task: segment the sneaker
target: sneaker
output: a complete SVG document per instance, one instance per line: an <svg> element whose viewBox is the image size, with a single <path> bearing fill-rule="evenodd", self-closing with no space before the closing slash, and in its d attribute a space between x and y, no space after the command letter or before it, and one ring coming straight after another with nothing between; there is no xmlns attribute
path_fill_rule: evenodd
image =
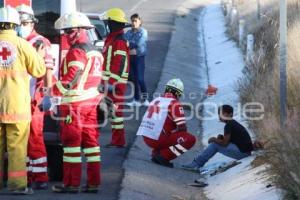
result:
<svg viewBox="0 0 300 200"><path fill-rule="evenodd" d="M29 195L34 194L34 192L32 188L26 187L27 188L22 188L14 190L11 192L15 195Z"/></svg>
<svg viewBox="0 0 300 200"><path fill-rule="evenodd" d="M111 144L107 144L106 143L105 148L124 148L127 146L125 145L117 145L113 144L109 143Z"/></svg>
<svg viewBox="0 0 300 200"><path fill-rule="evenodd" d="M46 182L36 182L35 185L35 189L40 190L47 190L48 188L48 183Z"/></svg>
<svg viewBox="0 0 300 200"><path fill-rule="evenodd" d="M199 172L199 168L200 168L196 162L194 161L188 164L182 165L181 168L185 170Z"/></svg>
<svg viewBox="0 0 300 200"><path fill-rule="evenodd" d="M81 188L81 192L86 193L98 193L98 186L90 186L86 185L88 186L84 186Z"/></svg>
<svg viewBox="0 0 300 200"><path fill-rule="evenodd" d="M153 162L160 165L171 168L175 167L172 165L174 164L170 162L161 156L162 155L156 154L158 155L153 156L151 160Z"/></svg>
<svg viewBox="0 0 300 200"><path fill-rule="evenodd" d="M126 103L126 105L130 106L134 107L132 106L137 106L137 107L141 106L141 103L138 101L134 100L131 102Z"/></svg>
<svg viewBox="0 0 300 200"><path fill-rule="evenodd" d="M150 104L151 103L147 100L146 99L143 103L142 101L142 105L145 106L149 106Z"/></svg>
<svg viewBox="0 0 300 200"><path fill-rule="evenodd" d="M55 185L53 186L52 187L52 191L56 193L77 193L79 192L79 188L77 187L67 186L67 187L63 185Z"/></svg>
<svg viewBox="0 0 300 200"><path fill-rule="evenodd" d="M188 184L189 186L198 187L204 187L208 186L208 184L206 180L202 178L200 178L196 180L195 179L194 183Z"/></svg>

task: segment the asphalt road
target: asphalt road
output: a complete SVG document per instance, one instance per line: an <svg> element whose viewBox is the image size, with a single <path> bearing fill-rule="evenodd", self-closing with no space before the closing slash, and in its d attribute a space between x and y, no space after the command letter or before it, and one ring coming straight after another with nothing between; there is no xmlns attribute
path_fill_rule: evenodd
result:
<svg viewBox="0 0 300 200"><path fill-rule="evenodd" d="M138 12L142 17L144 26L149 32L149 51L146 60L146 70L145 74L148 91L151 95L155 90L158 83L168 48L169 43L172 30L173 30L175 11L181 1L177 0L173 0L172 5L166 0L162 1L156 0L147 1L143 0L139 1L133 0L121 0L117 1L101 1L99 7L101 11L114 7L119 7L124 9L129 18L134 12ZM135 138L136 131L139 125L139 119L145 109L142 109L133 111L137 114L132 115L136 118L125 122L126 132L126 137L128 145L127 149L108 149L102 148L103 172L102 170L103 183L101 187L100 197L109 200L118 199L118 193L122 186L120 186L123 176L123 170L122 165L127 156L128 151ZM102 132L101 141L102 146L110 142L110 129L106 127ZM86 6L82 6L81 10L88 12L93 12L95 7ZM130 116L133 112L129 112Z"/></svg>
<svg viewBox="0 0 300 200"><path fill-rule="evenodd" d="M123 8L129 18L131 14L137 12L143 17L143 26L148 30L149 38L149 43L148 54L146 58L146 70L145 75L148 91L151 95L155 90L157 86L168 49L171 34L174 28L174 19L176 10L182 1L180 0L124 0L100 0L82 0L78 2L77 9L84 12L95 12L100 13L110 8L117 7ZM10 196L2 194L0 196L0 200L11 200L20 199L24 200L29 199L34 200L51 199L70 199L74 200L79 199L95 199L114 200L118 198L124 171L122 167L123 163L127 156L128 151L134 140L140 117L146 108L142 108L142 109L134 111L134 119L128 120L125 124L126 130L127 148L123 149L109 149L103 148L101 149L102 161L102 184L100 188L100 192L96 195L79 194L75 195L67 194L54 194L50 191L36 191L35 195L27 196ZM109 127L104 127L101 131L100 142L102 146L110 142L111 132ZM133 115L131 111L128 115ZM83 184L85 179L83 176Z"/></svg>

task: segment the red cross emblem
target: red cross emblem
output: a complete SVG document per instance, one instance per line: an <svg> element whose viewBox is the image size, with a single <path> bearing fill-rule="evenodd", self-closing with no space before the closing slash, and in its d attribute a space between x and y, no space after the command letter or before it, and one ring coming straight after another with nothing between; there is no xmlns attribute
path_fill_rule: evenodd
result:
<svg viewBox="0 0 300 200"><path fill-rule="evenodd" d="M160 111L160 107L157 105L161 102L160 101L156 101L153 106L152 104L149 108L148 115L147 116L148 118L152 118L153 114L156 113L158 114Z"/></svg>
<svg viewBox="0 0 300 200"><path fill-rule="evenodd" d="M14 45L7 41L0 41L0 67L7 67L11 66L14 61L15 61L17 56L16 52L16 47Z"/></svg>
<svg viewBox="0 0 300 200"><path fill-rule="evenodd" d="M7 60L10 55L11 57L11 52L5 47L3 47L1 52L0 53L0 57L2 57L2 60L5 61Z"/></svg>

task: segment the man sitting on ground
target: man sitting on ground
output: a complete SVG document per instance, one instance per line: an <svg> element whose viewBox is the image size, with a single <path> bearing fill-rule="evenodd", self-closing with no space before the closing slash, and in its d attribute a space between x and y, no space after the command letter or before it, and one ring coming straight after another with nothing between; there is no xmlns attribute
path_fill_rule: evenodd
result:
<svg viewBox="0 0 300 200"><path fill-rule="evenodd" d="M202 151L198 156L196 156L192 162L188 164L182 166L182 168L189 170L193 170L201 168L211 158L217 153L220 153L228 157L239 160L251 155L251 151L253 151L253 147L251 139L249 134L245 127L244 127L239 123L233 119L233 107L229 105L223 105L218 108L218 113L220 121L225 123L224 131L224 135L219 135L216 137L211 137L208 141L209 144L207 148Z"/></svg>

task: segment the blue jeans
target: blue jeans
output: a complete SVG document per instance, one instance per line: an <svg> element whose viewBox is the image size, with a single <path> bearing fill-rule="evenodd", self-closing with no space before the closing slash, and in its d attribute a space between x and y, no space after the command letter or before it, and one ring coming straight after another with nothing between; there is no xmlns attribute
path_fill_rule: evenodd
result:
<svg viewBox="0 0 300 200"><path fill-rule="evenodd" d="M228 157L239 160L246 157L251 155L251 153L244 153L240 151L238 147L234 144L233 143L229 143L228 146L225 147L215 143L210 143L207 148L196 157L194 158L194 162L196 163L198 168L202 167L205 163L217 153L220 153Z"/></svg>
<svg viewBox="0 0 300 200"><path fill-rule="evenodd" d="M145 56L130 56L130 65L131 63L130 69L131 67L130 74L132 80L133 78L134 88L134 99L137 101L139 101L142 94L142 98L143 100L147 99L147 92L146 85L144 80L145 62ZM141 91L141 95L140 95L140 91Z"/></svg>

